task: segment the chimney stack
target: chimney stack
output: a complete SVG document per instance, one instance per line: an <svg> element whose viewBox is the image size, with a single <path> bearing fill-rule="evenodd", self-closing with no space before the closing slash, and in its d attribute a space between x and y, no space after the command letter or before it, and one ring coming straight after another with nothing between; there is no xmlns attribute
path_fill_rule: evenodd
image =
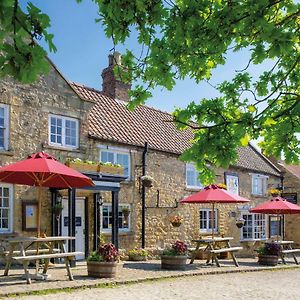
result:
<svg viewBox="0 0 300 300"><path fill-rule="evenodd" d="M102 86L102 93L110 97L118 100L129 101L128 91L130 90L131 86L131 84L127 84L123 83L120 79L116 78L114 74L114 67L117 65L121 66L121 54L118 52L114 52L116 53L108 55L109 61L109 66L102 71L102 77L103 81Z"/></svg>

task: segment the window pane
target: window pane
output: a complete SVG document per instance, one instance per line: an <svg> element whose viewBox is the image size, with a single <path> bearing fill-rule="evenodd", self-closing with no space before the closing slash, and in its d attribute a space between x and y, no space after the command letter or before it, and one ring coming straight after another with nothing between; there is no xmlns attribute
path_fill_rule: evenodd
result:
<svg viewBox="0 0 300 300"><path fill-rule="evenodd" d="M66 145L75 146L76 146L76 135L77 137L76 128L76 122L71 120L66 120L65 125L65 130L66 142L65 140Z"/></svg>
<svg viewBox="0 0 300 300"><path fill-rule="evenodd" d="M116 163L122 165L124 168L124 174L125 176L129 176L129 155L127 154L123 154L117 153L117 159Z"/></svg>
<svg viewBox="0 0 300 300"><path fill-rule="evenodd" d="M7 231L9 228L9 218L10 210L11 208L9 207L10 203L9 199L10 193L10 189L6 187L0 187L0 232L3 231Z"/></svg>

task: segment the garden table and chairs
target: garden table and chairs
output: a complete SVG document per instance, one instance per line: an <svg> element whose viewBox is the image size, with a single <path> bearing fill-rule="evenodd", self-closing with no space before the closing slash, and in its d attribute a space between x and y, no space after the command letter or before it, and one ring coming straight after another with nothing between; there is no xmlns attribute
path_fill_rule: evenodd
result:
<svg viewBox="0 0 300 300"><path fill-rule="evenodd" d="M74 259L76 255L80 255L84 253L80 252L66 252L65 243L70 240L74 240L76 237L62 236L57 237L22 237L0 238L2 242L5 242L8 246L8 250L4 252L6 262L5 267L4 276L8 276L12 261L16 261L22 263L27 283L30 284L31 282L31 277L29 273L28 266L31 261L35 261L38 267L40 259L44 261L43 273L41 274L35 273L35 278L44 280L48 277L47 272L49 265L50 259L60 258L64 258L65 266L69 279L73 280L72 272L70 266L70 260Z"/></svg>
<svg viewBox="0 0 300 300"><path fill-rule="evenodd" d="M232 259L234 263L237 267L239 266L238 262L235 256L235 252L242 250L242 247L232 247L230 243L233 239L233 237L206 237L208 238L204 238L192 240L192 242L196 243L196 247L194 251L192 251L190 264L193 264L196 255L198 251L203 251L203 252L208 254L208 257L206 263L208 264L210 261L215 262L218 267L220 267L219 258L218 259L218 254L225 253L230 253Z"/></svg>

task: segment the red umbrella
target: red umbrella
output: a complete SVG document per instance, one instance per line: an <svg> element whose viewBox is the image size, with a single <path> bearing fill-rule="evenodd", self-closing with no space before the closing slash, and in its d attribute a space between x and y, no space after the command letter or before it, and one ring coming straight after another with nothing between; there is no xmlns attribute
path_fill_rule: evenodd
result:
<svg viewBox="0 0 300 300"><path fill-rule="evenodd" d="M251 209L250 208L250 212L256 213L269 214L278 214L276 215L283 214L299 214L300 212L300 206L297 205L292 203L281 197L277 196Z"/></svg>
<svg viewBox="0 0 300 300"><path fill-rule="evenodd" d="M15 184L21 184L39 187L38 192L38 225L37 223L38 237L40 234L41 192L41 187L66 188L78 188L92 186L94 185L91 179L77 171L72 169L57 161L55 157L43 152L39 152L31 155L26 159L0 168L0 181L3 182Z"/></svg>
<svg viewBox="0 0 300 300"><path fill-rule="evenodd" d="M300 206L299 206L295 204L291 203L285 199L279 196L276 196L265 202L249 210L253 213L270 214L276 214L279 222L279 215L284 214L300 214ZM277 241L279 236L277 231Z"/></svg>
<svg viewBox="0 0 300 300"><path fill-rule="evenodd" d="M215 203L242 203L251 201L238 195L233 194L229 192L222 187L217 185L209 185L205 187L200 191L185 198L180 201L182 203L197 203L204 204L211 203L212 205L212 237L214 237L214 209Z"/></svg>

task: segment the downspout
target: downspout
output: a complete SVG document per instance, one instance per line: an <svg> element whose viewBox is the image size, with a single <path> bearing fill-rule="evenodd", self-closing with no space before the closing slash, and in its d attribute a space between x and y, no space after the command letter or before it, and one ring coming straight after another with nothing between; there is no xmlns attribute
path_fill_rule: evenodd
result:
<svg viewBox="0 0 300 300"><path fill-rule="evenodd" d="M142 184L142 193L141 191L142 197L142 222L141 226L142 236L142 248L145 248L145 227L146 209L146 202L145 200L146 192L145 188ZM145 142L142 158L142 176L146 175L146 166L147 166L146 162L146 158L148 151L148 142Z"/></svg>

